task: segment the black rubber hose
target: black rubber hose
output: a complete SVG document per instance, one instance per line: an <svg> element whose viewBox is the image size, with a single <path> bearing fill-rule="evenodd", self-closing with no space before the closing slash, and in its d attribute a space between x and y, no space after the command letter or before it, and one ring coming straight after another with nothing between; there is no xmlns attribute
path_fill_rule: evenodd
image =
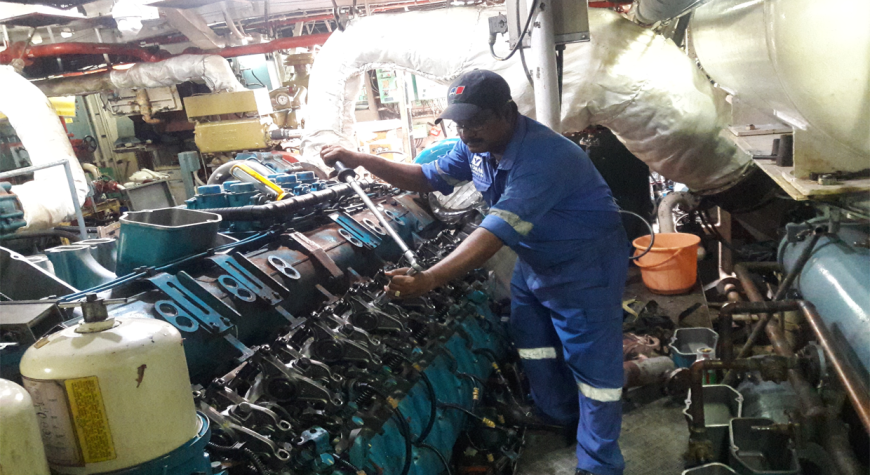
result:
<svg viewBox="0 0 870 475"><path fill-rule="evenodd" d="M399 422L399 428L405 441L405 458L403 467L400 475L408 475L410 471L410 468L413 455L412 450L412 446L410 430L408 423L397 408L389 406L392 411Z"/></svg>
<svg viewBox="0 0 870 475"><path fill-rule="evenodd" d="M453 475L453 473L449 463L445 456L433 446L426 444L421 443L417 445L418 447L425 448L430 450L436 454L436 455L441 461L445 468L447 475Z"/></svg>
<svg viewBox="0 0 870 475"><path fill-rule="evenodd" d="M431 382L426 374L421 372L420 374L423 382L427 389L431 405L430 412L430 416L426 426L420 434L414 444L420 444L424 442L434 426L435 421L437 417L437 397Z"/></svg>
<svg viewBox="0 0 870 475"><path fill-rule="evenodd" d="M355 193L349 184L340 184L326 189L309 193L280 201L272 202L262 205L253 205L229 208L220 208L208 209L207 212L218 214L224 219L232 221L258 221L290 215L304 209L334 200ZM361 184L364 188L367 184Z"/></svg>
<svg viewBox="0 0 870 475"><path fill-rule="evenodd" d="M50 230L15 233L0 236L0 242L5 241L17 240L34 239L53 237L65 238L73 242L77 242L82 240L81 236L75 233L54 229Z"/></svg>

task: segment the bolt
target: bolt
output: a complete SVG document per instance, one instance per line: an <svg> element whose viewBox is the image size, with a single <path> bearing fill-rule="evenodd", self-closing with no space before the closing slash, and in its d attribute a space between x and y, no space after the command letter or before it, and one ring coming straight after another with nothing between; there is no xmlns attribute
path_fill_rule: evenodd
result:
<svg viewBox="0 0 870 475"><path fill-rule="evenodd" d="M836 185L837 181L835 175L831 174L824 174L819 176L818 181L819 185L827 186Z"/></svg>

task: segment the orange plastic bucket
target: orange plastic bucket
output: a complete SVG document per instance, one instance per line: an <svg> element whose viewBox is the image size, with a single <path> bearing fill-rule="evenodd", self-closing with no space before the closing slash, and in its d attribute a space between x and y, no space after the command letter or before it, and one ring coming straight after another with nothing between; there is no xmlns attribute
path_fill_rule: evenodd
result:
<svg viewBox="0 0 870 475"><path fill-rule="evenodd" d="M701 239L696 235L684 233L661 233L655 235L655 240L653 246L647 254L634 262L641 270L642 279L647 288L654 293L668 295L680 294L685 293L692 289L697 278L697 247ZM640 255L649 245L651 237L647 235L638 238L633 241L633 245L636 249L635 255Z"/></svg>

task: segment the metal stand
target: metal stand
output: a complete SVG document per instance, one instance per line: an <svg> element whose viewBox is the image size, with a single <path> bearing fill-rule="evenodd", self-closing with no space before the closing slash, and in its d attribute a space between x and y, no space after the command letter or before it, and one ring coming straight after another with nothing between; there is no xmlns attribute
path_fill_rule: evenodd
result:
<svg viewBox="0 0 870 475"><path fill-rule="evenodd" d="M531 52L536 64L533 77L534 83L536 120L557 132L561 132L561 117L557 67L556 66L556 53L553 3L548 0L544 0L539 3L539 11L531 14L538 14L531 37Z"/></svg>
<svg viewBox="0 0 870 475"><path fill-rule="evenodd" d="M80 204L77 195L73 178L68 160L61 160L45 164L14 170L8 172L0 173L0 180L7 178L31 173L36 171L61 165L64 169L73 203L78 224L79 232L82 239L87 239L88 237Z"/></svg>

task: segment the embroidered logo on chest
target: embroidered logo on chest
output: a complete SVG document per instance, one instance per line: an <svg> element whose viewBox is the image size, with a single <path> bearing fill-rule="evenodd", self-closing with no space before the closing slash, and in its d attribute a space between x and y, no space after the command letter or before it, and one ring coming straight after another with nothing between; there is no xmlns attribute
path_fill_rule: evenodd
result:
<svg viewBox="0 0 870 475"><path fill-rule="evenodd" d="M471 170L474 177L479 178L483 178L484 174L482 164L483 160L480 155L473 155L471 162Z"/></svg>

